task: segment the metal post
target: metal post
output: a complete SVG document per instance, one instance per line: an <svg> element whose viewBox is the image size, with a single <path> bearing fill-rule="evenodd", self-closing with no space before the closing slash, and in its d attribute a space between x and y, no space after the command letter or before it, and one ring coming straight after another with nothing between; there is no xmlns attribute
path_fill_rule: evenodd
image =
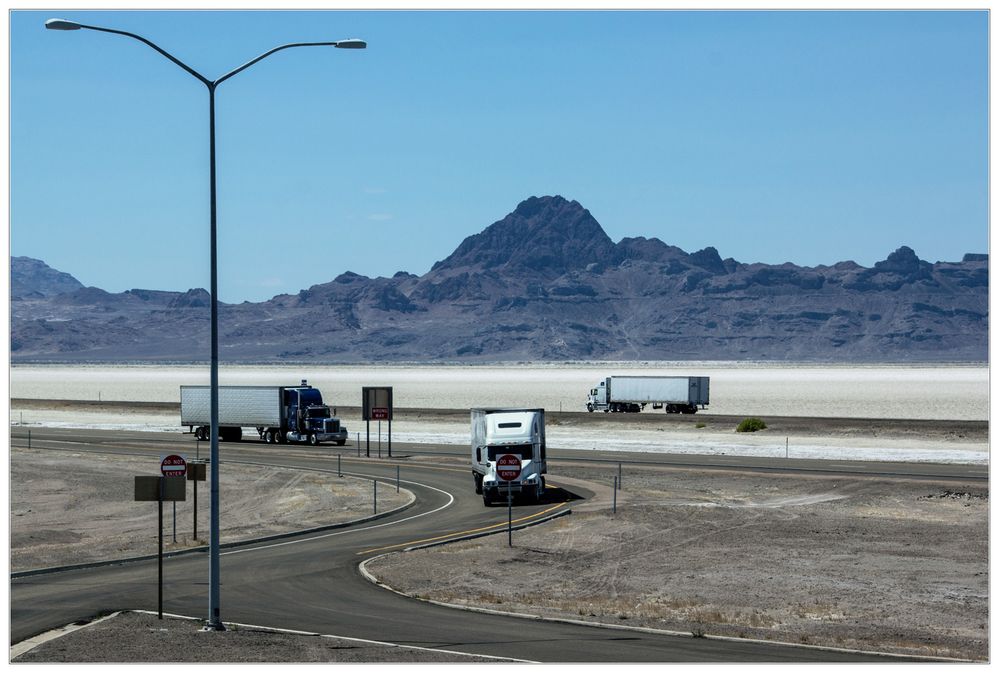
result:
<svg viewBox="0 0 999 673"><path fill-rule="evenodd" d="M373 513L377 515L377 480L373 480Z"/></svg>
<svg viewBox="0 0 999 673"><path fill-rule="evenodd" d="M357 456L359 459L360 455L360 445L359 432L355 434L357 434L357 440L356 444L357 448Z"/></svg>
<svg viewBox="0 0 999 673"><path fill-rule="evenodd" d="M177 543L176 534L176 501L172 501L173 508L172 506L173 512L173 530L172 535L173 543L175 544Z"/></svg>
<svg viewBox="0 0 999 673"><path fill-rule="evenodd" d="M210 378L210 458L211 466L210 489L209 576L209 614L206 628L210 630L225 631L220 614L220 548L219 501L218 396L218 300L217 273L217 200L215 110L215 83L207 83L209 94L209 150L210 172L210 277L211 355Z"/></svg>
<svg viewBox="0 0 999 673"><path fill-rule="evenodd" d="M396 490L398 494L400 491L400 467L401 466L397 465L397 469Z"/></svg>
<svg viewBox="0 0 999 673"><path fill-rule="evenodd" d="M508 507L508 546L512 547L512 490L509 483L507 483Z"/></svg>
<svg viewBox="0 0 999 673"><path fill-rule="evenodd" d="M391 417L388 420L388 454L391 459L392 456L392 422Z"/></svg>
<svg viewBox="0 0 999 673"><path fill-rule="evenodd" d="M28 433L28 447L30 450L31 446L31 430L29 430Z"/></svg>
<svg viewBox="0 0 999 673"><path fill-rule="evenodd" d="M341 464L341 454L338 454L338 470L337 468L338 477L342 477Z"/></svg>
<svg viewBox="0 0 999 673"><path fill-rule="evenodd" d="M616 484L616 490L620 490L622 485L622 465L619 461L619 467L618 476Z"/></svg>
<svg viewBox="0 0 999 673"><path fill-rule="evenodd" d="M616 477L614 478L613 495L613 513L616 514L616 504L617 498L618 482L618 478Z"/></svg>
<svg viewBox="0 0 999 673"><path fill-rule="evenodd" d="M381 458L381 420L378 420L377 433L378 431L378 457Z"/></svg>
<svg viewBox="0 0 999 673"><path fill-rule="evenodd" d="M158 619L163 620L163 507L164 481L165 477L160 477L158 481L158 563Z"/></svg>
<svg viewBox="0 0 999 673"><path fill-rule="evenodd" d="M786 437L786 456L785 454L786 459L789 458L789 437Z"/></svg>
<svg viewBox="0 0 999 673"><path fill-rule="evenodd" d="M366 457L370 457L370 419L366 423Z"/></svg>
<svg viewBox="0 0 999 673"><path fill-rule="evenodd" d="M197 524L198 520L197 515L198 508L197 507L197 480L193 480L193 540L196 541L198 540L197 529Z"/></svg>

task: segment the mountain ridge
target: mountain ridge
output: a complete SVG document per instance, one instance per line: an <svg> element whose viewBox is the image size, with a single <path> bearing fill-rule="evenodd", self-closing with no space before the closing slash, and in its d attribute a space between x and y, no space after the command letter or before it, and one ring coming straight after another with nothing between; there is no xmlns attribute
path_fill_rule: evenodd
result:
<svg viewBox="0 0 999 673"><path fill-rule="evenodd" d="M927 262L903 245L868 269L851 261L813 267L738 262L710 246L690 254L657 238L625 237L615 244L584 206L557 195L527 198L503 218L467 238L422 276L400 271L389 279L342 271L330 281L257 303L220 304L220 344L223 359L239 362L298 360L324 362L408 361L685 360L689 359L862 362L986 361L988 356L988 255L969 252L960 262ZM116 294L88 287L35 259L11 259L11 361L205 360L208 341L208 292L198 287L184 293L136 289Z"/></svg>

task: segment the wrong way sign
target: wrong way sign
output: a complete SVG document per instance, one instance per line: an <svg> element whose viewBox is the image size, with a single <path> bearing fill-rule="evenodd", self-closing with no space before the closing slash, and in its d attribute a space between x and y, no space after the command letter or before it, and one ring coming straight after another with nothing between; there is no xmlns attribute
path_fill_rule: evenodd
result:
<svg viewBox="0 0 999 673"><path fill-rule="evenodd" d="M497 476L504 481L512 481L518 478L521 472L521 461L520 456L513 454L505 454L498 457L496 465L497 472Z"/></svg>
<svg viewBox="0 0 999 673"><path fill-rule="evenodd" d="M179 455L173 454L164 457L161 461L161 472L164 477L182 477L186 475L187 469L187 464L185 458Z"/></svg>

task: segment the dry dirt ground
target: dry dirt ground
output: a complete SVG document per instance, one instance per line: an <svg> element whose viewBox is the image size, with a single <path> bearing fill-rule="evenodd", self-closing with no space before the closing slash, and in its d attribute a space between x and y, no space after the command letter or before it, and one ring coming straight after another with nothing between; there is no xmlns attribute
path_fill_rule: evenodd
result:
<svg viewBox="0 0 999 673"><path fill-rule="evenodd" d="M225 632L202 632L200 621L165 618L161 621L153 614L128 612L120 614L48 641L12 660L17 663L66 662L185 662L192 663L273 662L333 663L346 664L380 662L407 663L469 663L495 661L491 658L463 655L435 650L393 646L357 640L282 632L230 624Z"/></svg>
<svg viewBox="0 0 999 673"><path fill-rule="evenodd" d="M157 475L158 465L156 459L45 451L13 447L10 454L10 558L13 571L158 553L157 503L134 501L134 475ZM220 474L220 538L223 543L331 524L373 515L372 481L326 474L228 463ZM198 484L198 540L193 540L193 485L188 481L187 501L176 503L176 544L173 535L173 506L164 504L165 551L207 544L209 510L207 481ZM384 512L411 502L412 494L404 490L397 495L394 488L378 489L378 512Z"/></svg>
<svg viewBox="0 0 999 673"><path fill-rule="evenodd" d="M567 487L598 483L597 498L573 509L573 515L515 533L513 549L501 535L386 556L369 563L367 569L392 588L430 600L524 613L664 629L697 635L709 634L927 656L982 660L988 658L988 489L986 485L863 478L814 477L632 468L625 472L615 515L612 511L612 470L559 466L550 475L550 482ZM445 563L450 570L445 576L433 571Z"/></svg>
<svg viewBox="0 0 999 673"><path fill-rule="evenodd" d="M864 478L786 476L634 467L625 471L616 514L611 513L613 469L553 464L551 483L594 491L597 497L573 503L573 515L516 533L512 550L502 535L385 557L369 564L369 570L394 588L425 598L510 611L678 631L911 654L984 660L988 657L988 484ZM156 504L133 502L133 476L157 472L148 460L14 449L11 455L11 561L13 570L156 552ZM371 483L327 475L232 465L223 474L224 507L221 516L224 541L365 516L371 512ZM39 651L46 661L113 660L114 646L101 654L94 644ZM192 502L178 503L178 546L190 545ZM298 645L289 643L274 648L276 661L308 661ZM391 488L379 491L379 511L402 504ZM219 650L217 661L235 661L238 648ZM199 532L207 532L207 507L201 506ZM150 647L162 632L149 630L144 647ZM373 661L397 661L368 649ZM438 573L443 562L450 573Z"/></svg>

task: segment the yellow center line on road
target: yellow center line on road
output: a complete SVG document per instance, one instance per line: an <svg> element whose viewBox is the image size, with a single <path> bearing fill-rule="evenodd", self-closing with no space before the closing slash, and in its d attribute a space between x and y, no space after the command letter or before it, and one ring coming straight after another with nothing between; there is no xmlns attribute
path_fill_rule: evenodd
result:
<svg viewBox="0 0 999 673"><path fill-rule="evenodd" d="M388 550L412 545L432 542L458 536L466 535L489 530L508 526L508 522L501 522L496 524L475 529L455 532L435 537L401 543L393 545L361 551L355 555L359 555ZM512 523L517 523L536 518L569 504L569 500L544 510L524 517L512 520Z"/></svg>

